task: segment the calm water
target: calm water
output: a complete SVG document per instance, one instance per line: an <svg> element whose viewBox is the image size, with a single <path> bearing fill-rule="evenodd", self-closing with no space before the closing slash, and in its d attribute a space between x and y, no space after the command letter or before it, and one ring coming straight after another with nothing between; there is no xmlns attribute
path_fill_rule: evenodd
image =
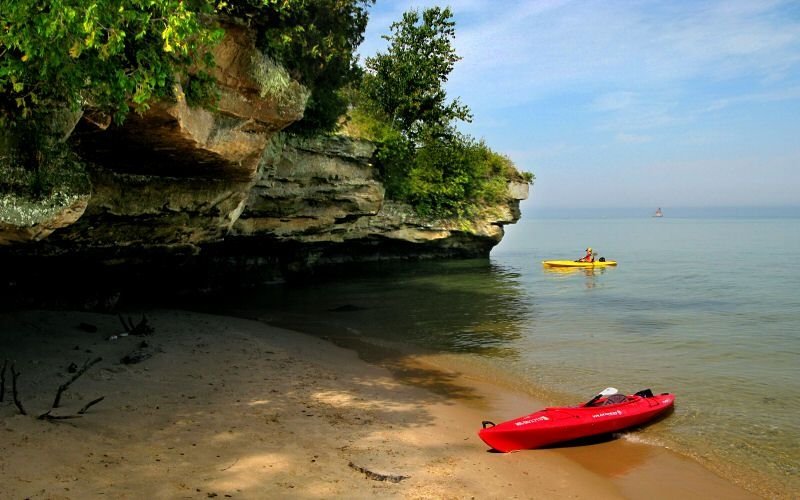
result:
<svg viewBox="0 0 800 500"><path fill-rule="evenodd" d="M252 297L252 304L263 317L312 332L380 339L386 342L409 343L438 352L450 353L486 375L514 382L519 389L545 395L554 403L574 403L609 385L629 393L647 387L677 393L676 412L669 418L636 434L633 438L670 447L698 459L730 477L744 475L783 485L787 493L800 490L800 217L742 217L711 218L546 218L525 220L510 229L507 238L488 261L384 265L362 276L307 287L271 288ZM548 272L540 265L541 260L579 257L586 246L592 246L602 256L619 261L619 267L598 271Z"/></svg>

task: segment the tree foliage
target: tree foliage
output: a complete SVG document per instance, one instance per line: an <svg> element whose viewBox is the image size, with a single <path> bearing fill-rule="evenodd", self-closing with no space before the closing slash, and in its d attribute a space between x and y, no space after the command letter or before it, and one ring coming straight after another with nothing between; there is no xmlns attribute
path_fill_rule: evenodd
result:
<svg viewBox="0 0 800 500"><path fill-rule="evenodd" d="M198 73L212 63L207 48L222 36L224 32L203 21L203 16L214 11L214 3L203 0L0 0L0 120L21 163L30 169L49 168L58 159L53 150L59 132L50 125L54 116L66 108L77 110L87 105L111 115L120 123L131 109L146 110L150 100L170 94L175 78L187 75L190 69Z"/></svg>
<svg viewBox="0 0 800 500"><path fill-rule="evenodd" d="M58 131L53 117L66 108L76 110L88 106L111 114L119 123L131 110L144 111L152 100L170 95L174 84L180 82L188 95L205 102L213 98L213 80L205 70L214 65L210 49L224 34L215 21L219 13L245 20L258 31L259 48L312 91L301 129L332 129L349 104L358 101L356 114L368 119L371 134L382 142L378 156L389 196L410 202L422 212L432 215L466 215L476 204L500 197L512 167L509 160L491 151L486 145L456 131L454 121L471 121L470 110L456 99L449 101L444 87L459 57L454 50L455 25L449 7L406 12L391 28L388 51L366 60L366 71L358 67L355 49L363 40L370 0L0 0L0 124L6 133L4 148L12 149L17 162L34 171L76 161L74 157L56 146ZM343 93L340 88L362 81L361 89Z"/></svg>
<svg viewBox="0 0 800 500"><path fill-rule="evenodd" d="M203 22L202 15L214 12L214 2L200 0L0 0L0 115L8 122L28 118L40 109L65 105L77 108L87 103L113 114L120 122L131 108L146 109L148 102L169 92L175 75L211 62L205 48L222 36L223 31Z"/></svg>
<svg viewBox="0 0 800 500"><path fill-rule="evenodd" d="M258 30L259 48L272 58L285 66L293 77L311 89L311 95L303 120L296 124L294 131L323 131L332 130L347 108L347 100L338 93L339 89L356 80L360 74L355 50L362 42L368 19L368 7L374 4L375 0L242 0L231 3L224 11L238 17L246 17Z"/></svg>
<svg viewBox="0 0 800 500"><path fill-rule="evenodd" d="M445 86L456 62L460 59L453 46L455 26L450 9L434 7L421 12L414 10L404 13L402 19L391 26L392 34L384 37L390 44L386 51L366 60L367 68L360 91L351 91L351 102L355 108L350 114L351 128L358 129L380 142L377 157L388 197L409 203L424 216L462 217L472 215L479 207L501 201L506 194L508 180L533 180L519 175L510 159L494 152L484 143L457 131L455 121L471 121L470 110L458 100L448 101Z"/></svg>
<svg viewBox="0 0 800 500"><path fill-rule="evenodd" d="M215 99L214 82L206 70L214 64L210 49L224 34L216 21L219 14L231 15L248 21L260 31L261 46L272 58L290 69L293 75L313 90L306 123L313 127L331 128L347 105L335 92L356 75L354 49L362 41L367 19L366 8L373 0L136 0L0 0L0 121L17 147L41 150L16 156L35 169L52 140L47 129L38 124L47 123L54 109L68 107L76 110L88 106L111 115L120 123L131 110L145 111L152 100L171 95L174 83L181 82L191 104L208 104Z"/></svg>
<svg viewBox="0 0 800 500"><path fill-rule="evenodd" d="M448 103L444 85L459 58L452 44L455 36L455 25L450 8L432 7L421 12L414 10L404 13L402 20L391 25L392 34L382 37L390 43L388 51L366 59L367 74L364 79L364 91L390 118L393 123L397 123L404 134L413 139L421 135L423 128L446 128L455 120L471 121L470 110L456 99Z"/></svg>
<svg viewBox="0 0 800 500"><path fill-rule="evenodd" d="M388 197L408 202L422 215L438 217L466 217L472 215L481 206L501 202L506 195L508 180L523 180L510 159L493 151L483 142L453 130L443 133L432 128L424 128L416 148L405 138L389 135L380 148L378 156L384 177Z"/></svg>
<svg viewBox="0 0 800 500"><path fill-rule="evenodd" d="M213 64L208 48L225 34L214 22L212 14L222 13L248 20L259 31L261 48L274 59L289 68L291 75L314 90L310 120L331 126L344 110L345 103L335 92L358 74L354 52L362 40L367 21L367 7L376 0L232 0L227 2L210 0L0 0L0 116L7 119L25 118L48 104L80 106L86 103L113 113L119 121L133 108L142 111L151 99L168 95L175 77L183 78ZM201 70L194 83L207 83Z"/></svg>

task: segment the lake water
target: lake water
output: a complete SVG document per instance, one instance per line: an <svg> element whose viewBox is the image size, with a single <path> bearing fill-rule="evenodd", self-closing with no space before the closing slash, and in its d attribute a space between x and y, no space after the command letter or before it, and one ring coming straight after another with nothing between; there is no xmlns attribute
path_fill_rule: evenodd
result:
<svg viewBox="0 0 800 500"><path fill-rule="evenodd" d="M581 218L573 216L528 217L508 229L507 237L488 260L410 263L372 266L359 275L303 287L270 287L252 295L241 307L259 310L268 320L314 333L353 336L449 354L489 379L497 379L556 404L575 403L609 385L629 393L645 388L677 394L675 413L668 418L628 437L671 448L697 459L726 476L778 485L788 496L800 489L800 216L722 214L695 216L661 218L620 216ZM540 264L543 259L577 259L588 245L620 266L596 271L549 272Z"/></svg>

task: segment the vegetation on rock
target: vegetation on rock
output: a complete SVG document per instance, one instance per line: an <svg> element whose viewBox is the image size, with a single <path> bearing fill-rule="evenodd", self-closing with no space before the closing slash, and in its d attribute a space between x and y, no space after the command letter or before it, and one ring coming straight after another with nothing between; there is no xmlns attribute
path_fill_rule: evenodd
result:
<svg viewBox="0 0 800 500"><path fill-rule="evenodd" d="M71 205L80 198L88 195L91 189L90 182L83 165L75 154L64 148L59 148L51 156L51 162L39 169L31 170L17 166L12 166L13 163L0 155L0 221L20 226L29 226L48 219L54 214Z"/></svg>
<svg viewBox="0 0 800 500"><path fill-rule="evenodd" d="M213 82L207 71L215 64L209 49L225 35L217 20L222 14L245 19L259 31L261 49L275 61L287 67L293 77L311 89L312 95L306 121L316 128L333 128L346 103L335 91L356 76L354 49L362 41L367 19L366 7L375 0L229 0L0 0L0 121L7 130L12 147L24 148L31 129L48 118L54 109L68 107L76 110L88 106L111 115L120 123L131 110L145 111L152 100L172 96L174 83L181 82L191 103L209 104L214 101Z"/></svg>
<svg viewBox="0 0 800 500"><path fill-rule="evenodd" d="M225 35L219 20L227 15L248 23L260 32L260 45L266 55L253 59L253 75L261 84L262 96L280 102L297 97L301 103L308 99L308 86L313 93L307 117L318 128L331 128L345 104L334 92L356 74L354 49L362 39L367 17L366 8L374 0L321 0L310 3L304 0L179 0L0 0L0 170L0 192L8 205L12 192L18 205L23 199L42 204L52 197L69 198L74 193L66 179L84 168L64 143L83 110L89 107L96 116L107 115L120 124L131 111L145 112L153 100L174 98L176 84L182 84L189 105L213 107L219 95L210 72L214 64L211 49ZM75 116L71 123L60 123L66 110Z"/></svg>
<svg viewBox="0 0 800 500"><path fill-rule="evenodd" d="M68 106L77 109L87 104L110 113L120 122L131 109L145 110L150 100L169 94L176 74L188 75L190 68L207 68L212 62L205 48L221 38L223 32L212 24L203 21L203 15L214 13L215 3L202 0L0 0L0 118L12 124L38 115L54 107Z"/></svg>
<svg viewBox="0 0 800 500"><path fill-rule="evenodd" d="M67 200L74 195L72 177L87 178L80 161L63 145L83 109L88 106L121 122L130 110L145 111L152 100L170 95L177 78L183 78L188 86L199 87L188 82L192 73L199 75L212 64L207 48L221 37L224 33L202 17L215 11L215 3L199 0L0 0L0 133L3 144L0 162L6 171L27 170L22 187L9 176L4 178L4 190L16 189L15 194L47 206L47 200ZM59 120L64 115L71 115L71 121Z"/></svg>
<svg viewBox="0 0 800 500"><path fill-rule="evenodd" d="M259 94L261 98L269 97L282 106L287 105L293 102L307 103L309 96L309 91L302 85L292 78L288 72L284 67L277 63L269 56L259 53L253 55L251 62L253 76L260 86L260 90Z"/></svg>
<svg viewBox="0 0 800 500"><path fill-rule="evenodd" d="M225 35L218 22L221 17L239 19L257 32L257 45L262 54L252 61L253 76L262 84L262 96L280 101L299 95L309 100L304 119L292 127L297 132L331 131L350 107L350 126L381 144L377 156L389 197L412 204L422 214L435 216L470 215L481 205L501 201L509 179L531 181L533 176L520 177L507 157L497 154L481 142L458 132L454 122L471 120L470 110L457 100L448 101L444 87L458 57L452 44L456 29L449 7L406 12L391 28L388 51L367 59L365 69L358 66L355 50L362 41L370 7L375 0L47 0L0 0L0 166L6 172L30 172L15 181L10 174L0 179L4 192L24 190L34 199L70 183L59 181L57 171L76 172L81 164L63 143L85 107L121 123L131 111L144 112L153 100L172 98L177 83L184 89L189 105L212 105L217 97L210 71L214 64L210 49Z"/></svg>
<svg viewBox="0 0 800 500"><path fill-rule="evenodd" d="M374 4L375 0L247 0L232 0L221 10L230 15L246 19L258 32L258 46L265 54L286 67L292 77L310 89L311 93L304 118L292 127L294 132L313 133L334 130L339 119L346 111L348 102L337 90L356 80L360 73L355 50L362 42L368 19L368 7Z"/></svg>

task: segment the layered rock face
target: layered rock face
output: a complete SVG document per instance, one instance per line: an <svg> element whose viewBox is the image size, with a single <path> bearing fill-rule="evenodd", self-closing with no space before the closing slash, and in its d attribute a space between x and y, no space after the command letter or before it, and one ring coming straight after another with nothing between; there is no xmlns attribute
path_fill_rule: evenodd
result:
<svg viewBox="0 0 800 500"><path fill-rule="evenodd" d="M288 271L311 270L316 266L347 262L448 257L485 257L503 237L503 225L515 223L520 217L519 202L528 196L528 184L522 181L509 183L508 195L504 203L488 207L471 220L437 220L420 218L409 206L385 199L385 192L373 163L374 144L337 136L312 139L278 136L265 155L259 177L251 190L245 207L226 240L238 248L248 250L247 241L261 242L250 246L280 248L284 266ZM250 254L249 259L258 260L258 255Z"/></svg>
<svg viewBox="0 0 800 500"><path fill-rule="evenodd" d="M470 221L422 220L408 207L387 200L372 159L375 147L367 142L340 137L298 138L278 132L301 117L308 95L299 85L280 99L265 98L252 68L260 56L247 30L232 26L216 53L217 72L222 98L215 112L189 107L178 88L176 101L156 104L145 115L133 115L120 127L87 111L69 139L90 165L91 192L51 221L22 227L0 222L0 262L11 282L34 275L85 274L89 268L129 279L164 279L180 274L193 277L184 286L200 286L199 281L219 278L238 283L270 280L343 262L380 259L484 256L502 239L504 225L519 220L519 201L527 196L527 183L510 183L506 201Z"/></svg>

